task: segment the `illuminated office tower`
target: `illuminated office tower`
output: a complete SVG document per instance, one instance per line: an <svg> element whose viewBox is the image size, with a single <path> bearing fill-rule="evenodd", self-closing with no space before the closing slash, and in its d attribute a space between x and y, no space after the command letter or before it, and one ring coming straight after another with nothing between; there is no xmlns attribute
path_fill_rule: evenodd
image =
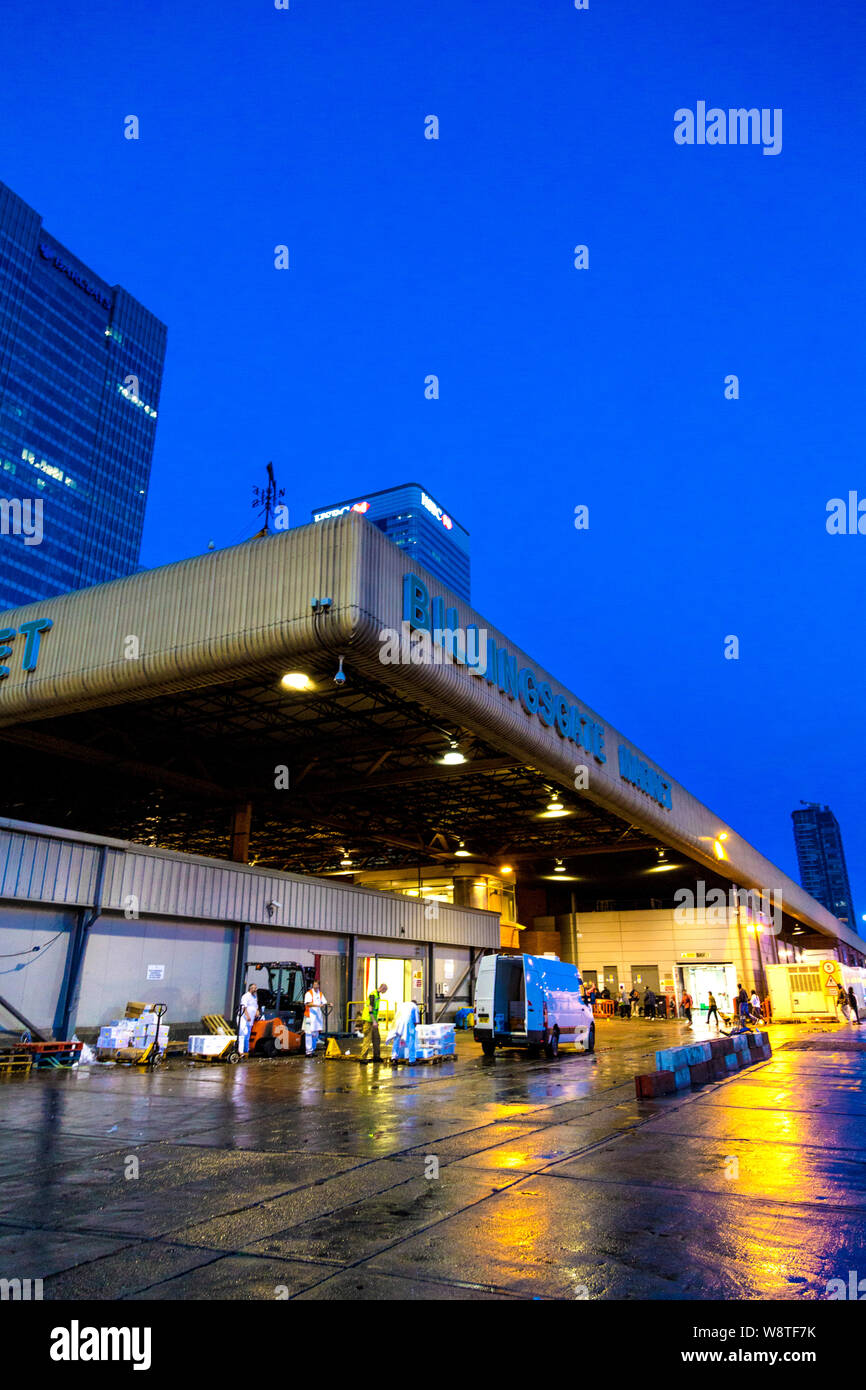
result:
<svg viewBox="0 0 866 1390"><path fill-rule="evenodd" d="M795 840L802 886L834 915L856 930L856 920L840 828L835 816L829 807L813 803L803 803L804 808L792 812Z"/></svg>
<svg viewBox="0 0 866 1390"><path fill-rule="evenodd" d="M353 510L364 515L394 543L401 548L412 565L423 567L438 578L457 595L468 602L470 598L470 556L469 533L418 483L408 483L390 489L369 493L312 511L315 522Z"/></svg>
<svg viewBox="0 0 866 1390"><path fill-rule="evenodd" d="M137 567L156 426L166 340L166 327L120 286L111 287L43 229L41 216L0 182L0 609L18 606L71 589L83 588L127 574Z"/></svg>

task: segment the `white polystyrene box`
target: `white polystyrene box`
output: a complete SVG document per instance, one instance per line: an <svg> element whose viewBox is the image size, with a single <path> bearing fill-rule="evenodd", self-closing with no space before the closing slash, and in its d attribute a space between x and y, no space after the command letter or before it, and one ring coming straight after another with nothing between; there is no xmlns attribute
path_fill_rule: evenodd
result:
<svg viewBox="0 0 866 1390"><path fill-rule="evenodd" d="M236 1044L236 1036L218 1035L204 1034L206 1035L191 1035L188 1040L188 1052L203 1055L219 1055L230 1042Z"/></svg>

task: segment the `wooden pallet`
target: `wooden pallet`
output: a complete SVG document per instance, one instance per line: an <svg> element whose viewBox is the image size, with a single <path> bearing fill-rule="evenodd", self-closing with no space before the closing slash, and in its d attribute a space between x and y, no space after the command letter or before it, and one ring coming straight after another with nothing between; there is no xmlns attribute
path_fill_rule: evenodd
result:
<svg viewBox="0 0 866 1390"><path fill-rule="evenodd" d="M236 1035L237 1029L232 1027L224 1017L219 1015L207 1015L202 1017L201 1021L208 1033L214 1035Z"/></svg>
<svg viewBox="0 0 866 1390"><path fill-rule="evenodd" d="M454 1053L426 1058L417 1058L414 1063L402 1058L392 1059L387 1056L382 1056L379 1060L379 1065L395 1065L399 1066L406 1065L414 1066L421 1065L432 1065L457 1060ZM334 1057L324 1059L331 1060L351 1061L360 1063L361 1059L359 1054L341 1054L340 1058ZM365 1059L372 1063L374 1059Z"/></svg>
<svg viewBox="0 0 866 1390"><path fill-rule="evenodd" d="M439 1055L428 1058L416 1058L415 1062L410 1062L408 1059L402 1058L393 1059L394 1064L399 1066L404 1065L416 1066L417 1065L433 1065L456 1060L456 1053Z"/></svg>
<svg viewBox="0 0 866 1390"><path fill-rule="evenodd" d="M33 1059L29 1053L12 1048L2 1048L0 1052L0 1075L28 1075L32 1067Z"/></svg>

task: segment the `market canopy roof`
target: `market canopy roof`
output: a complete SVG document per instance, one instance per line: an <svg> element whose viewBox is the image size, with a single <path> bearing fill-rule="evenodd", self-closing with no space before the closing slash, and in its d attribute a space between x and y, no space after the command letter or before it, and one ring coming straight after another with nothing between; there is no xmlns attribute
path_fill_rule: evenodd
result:
<svg viewBox="0 0 866 1390"><path fill-rule="evenodd" d="M0 628L15 630L0 687L0 740L5 746L5 815L204 854L226 855L230 823L238 807L252 803L249 861L298 872L337 873L345 850L360 869L453 861L461 839L476 863L507 861L545 878L556 858L592 868L600 898L627 880L644 885L662 844L708 880L781 893L785 910L798 920L864 951L863 942L550 674L423 570L407 581L406 557L369 522L351 514L215 552L0 615ZM428 643L427 660L410 660L403 619L419 584L448 627L479 628L497 658L488 680ZM290 671L307 677L306 689L285 689L280 678ZM452 767L440 762L453 740L466 760ZM561 792L565 815L547 813L551 788ZM347 680L335 684L340 656Z"/></svg>

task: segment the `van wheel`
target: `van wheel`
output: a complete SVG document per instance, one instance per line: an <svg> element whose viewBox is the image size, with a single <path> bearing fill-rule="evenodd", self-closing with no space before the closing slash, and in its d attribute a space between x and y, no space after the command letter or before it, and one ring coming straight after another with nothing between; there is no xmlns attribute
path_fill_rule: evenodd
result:
<svg viewBox="0 0 866 1390"><path fill-rule="evenodd" d="M496 1050L496 1046L494 1042L484 1040L481 1045L484 1057L490 1058L494 1057Z"/></svg>
<svg viewBox="0 0 866 1390"><path fill-rule="evenodd" d="M595 1048L595 1025L594 1021L590 1026L589 1032L587 1038L585 1049L586 1053L593 1053Z"/></svg>
<svg viewBox="0 0 866 1390"><path fill-rule="evenodd" d="M558 1056L559 1034L554 1032L545 1044L545 1053L548 1059L553 1059Z"/></svg>

